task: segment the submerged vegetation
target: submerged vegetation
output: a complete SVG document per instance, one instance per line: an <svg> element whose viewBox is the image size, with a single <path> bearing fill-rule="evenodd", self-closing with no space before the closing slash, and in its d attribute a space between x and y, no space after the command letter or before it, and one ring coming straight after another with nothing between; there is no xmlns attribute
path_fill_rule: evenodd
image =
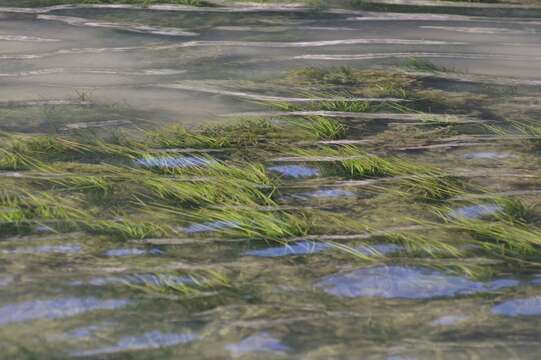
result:
<svg viewBox="0 0 541 360"><path fill-rule="evenodd" d="M23 290L22 316L39 315L43 308L67 308L69 314L79 314L85 306L91 309L110 309L138 301L137 322L154 325L157 303L170 319L164 326L185 324L186 314L195 314L189 326L201 326L204 336L213 336L216 318L222 330L222 311L233 320L233 329L266 326L275 316L282 325L285 307L294 321L304 321L309 301L316 299L318 317L323 306L358 306L351 298L368 290L381 297L417 299L454 297L469 301L479 292L501 296L518 281L505 279L513 275L529 277L541 268L541 208L538 201L541 178L538 168L539 127L532 114L501 113L502 89L478 96L458 86L433 87L433 78L444 70L426 62L409 62L409 66L383 70L361 70L345 67L325 69L309 68L296 70L270 82L299 101L258 101L259 112L237 115L198 127L175 124L159 128L144 126L113 132L94 132L88 129L46 134L0 132L0 237L6 266L39 269L41 277L62 268L62 291L72 291L79 296L99 290L100 297L85 298L69 297L53 300L28 300ZM150 341L164 337L174 342L194 337L151 333ZM127 293L129 300L101 300ZM364 317L367 301L361 300L358 311ZM336 282L336 287L319 291L326 282ZM12 345L9 352L19 354L21 349ZM56 298L55 288L44 292ZM0 324L8 316L4 306ZM54 322L43 318L43 327ZM63 282L64 276L78 281ZM34 280L25 278L21 287ZM365 333L375 330L372 322ZM118 342L132 344L132 338ZM349 299L330 299L342 295Z"/></svg>
<svg viewBox="0 0 541 360"><path fill-rule="evenodd" d="M446 119L431 111L435 95L427 96L420 79L397 72L358 70L343 67L325 70L310 68L294 71L277 83L293 83L318 88L331 99L339 88L346 88L351 96L396 97L407 100L407 105L392 101L375 103L352 99L317 101L304 105L268 102L262 105L286 111L277 116L256 118L241 118L222 124L191 129L178 125L129 134L118 133L111 137L90 136L86 133L70 135L3 135L0 157L3 188L0 217L3 236L32 233L38 229L57 232L83 231L97 236L125 240L216 236L222 238L262 240L288 244L310 236L365 260L366 256L335 239L359 238L374 241L381 237L403 246L419 259L429 256L460 258L482 255L493 259L508 258L537 266L541 263L537 208L514 198L493 196L493 201L499 209L486 218L452 217L454 203L470 196L483 196L488 191L466 174L453 174L453 167L445 169L399 152L410 143L421 149L438 144L419 145L419 141L438 141L439 137L459 134L462 129L506 136L514 134L536 139L536 125L512 121L506 128L499 125L478 126ZM378 226L363 220L362 210L349 200L342 203L339 197L333 200L341 208L338 214L326 205L321 208L301 207L291 202L296 188L330 187L333 183L360 187L369 197L368 206L388 211L393 220ZM367 112L366 123L372 116L384 125L388 119L407 119L397 126L378 126L366 133L367 125L352 121L347 113ZM447 94L441 94L437 100L442 108L452 108L458 113L473 117L467 102L457 102ZM430 71L443 71L430 63L411 60L407 66ZM428 238L422 230L427 227L439 229ZM292 180L319 174L319 179ZM463 246L473 246L472 250L465 251ZM165 288L177 287L166 283ZM453 242L458 235L462 240Z"/></svg>
<svg viewBox="0 0 541 360"><path fill-rule="evenodd" d="M164 0L0 0L0 84L0 202L0 347L3 357L17 359L102 358L165 359L286 358L438 359L535 358L541 313L541 170L541 83L535 75L536 36L541 30L534 7L522 7L401 0ZM420 14L425 11L445 12L450 8L463 16ZM26 8L75 3L83 5Z"/></svg>

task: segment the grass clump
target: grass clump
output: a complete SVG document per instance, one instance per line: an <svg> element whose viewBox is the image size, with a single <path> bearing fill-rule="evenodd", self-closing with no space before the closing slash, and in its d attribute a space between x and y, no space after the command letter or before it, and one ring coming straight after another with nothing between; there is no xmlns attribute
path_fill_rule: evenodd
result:
<svg viewBox="0 0 541 360"><path fill-rule="evenodd" d="M49 184L53 185L53 189L58 188L64 189L67 191L90 192L106 195L112 192L114 184L112 182L107 176L84 175L70 175L56 178L54 177L46 180Z"/></svg>
<svg viewBox="0 0 541 360"><path fill-rule="evenodd" d="M235 210L233 211L223 212L205 215L212 221L227 221L235 224L234 228L224 231L229 235L256 239L277 240L308 235L310 228L306 217L300 214L295 215L285 212L256 212L249 210Z"/></svg>
<svg viewBox="0 0 541 360"><path fill-rule="evenodd" d="M398 180L398 188L397 193L406 197L412 197L417 200L427 202L439 202L447 200L456 196L463 195L466 191L466 185L461 178L446 174L442 172L435 171L422 174L417 174Z"/></svg>
<svg viewBox="0 0 541 360"><path fill-rule="evenodd" d="M79 222L90 218L90 213L80 208L77 203L70 201L72 199L63 199L44 192L38 193L32 193L25 191L14 193L3 191L0 195L0 229L2 229L2 234L9 234L23 232L28 232L37 225L45 225L47 228L60 230L65 229L71 229L77 226Z"/></svg>
<svg viewBox="0 0 541 360"><path fill-rule="evenodd" d="M400 64L401 66L411 70L426 72L449 72L453 70L445 67L439 66L430 61L425 59L415 58L409 58L404 61Z"/></svg>
<svg viewBox="0 0 541 360"><path fill-rule="evenodd" d="M270 145L274 143L296 139L307 134L299 130L305 130L307 126L300 126L301 124L296 122L284 123L286 122L276 123L270 121L270 120L258 118L246 118L223 124L205 127L196 131L190 131L179 125L148 133L148 137L152 146L163 148L218 149L222 148ZM314 120L314 125L320 123Z"/></svg>
<svg viewBox="0 0 541 360"><path fill-rule="evenodd" d="M335 119L321 116L310 116L312 117L296 118L289 120L293 125L307 132L312 138L319 140L333 140L342 139L346 134L347 130L347 126L340 121Z"/></svg>
<svg viewBox="0 0 541 360"><path fill-rule="evenodd" d="M287 101L271 101L264 103L268 106L281 111L299 112L304 111L320 111L333 112L356 113L375 112L385 108L385 106L380 104L376 105L373 105L369 102L352 98L342 98L332 99L333 95L323 95L311 95L320 98L330 97L330 100L324 100L316 101L306 104L301 105L296 103L292 103Z"/></svg>
<svg viewBox="0 0 541 360"><path fill-rule="evenodd" d="M497 218L511 223L524 224L532 224L536 222L539 217L536 211L536 204L527 204L523 201L517 198L499 198L501 199L496 199L495 203L499 205L503 208L496 214Z"/></svg>
<svg viewBox="0 0 541 360"><path fill-rule="evenodd" d="M304 157L308 160L314 159L316 161L321 160L325 172L330 175L339 176L354 179L389 177L395 177L396 188L392 191L398 195L412 197L419 201L431 202L443 201L462 194L466 191L466 186L462 179L450 175L438 169L429 166L416 164L397 157L385 158L365 152L354 146L347 145L334 148L326 146L315 149L293 149L292 153L298 156Z"/></svg>
<svg viewBox="0 0 541 360"><path fill-rule="evenodd" d="M427 237L420 234L401 232L389 234L384 236L385 241L398 244L404 247L407 253L412 254L426 255L430 257L449 257L458 258L464 255L463 251L457 246L435 236Z"/></svg>
<svg viewBox="0 0 541 360"><path fill-rule="evenodd" d="M541 151L541 121L531 121L527 123L526 122L511 120L507 127L503 127L491 125L487 125L486 127L490 132L500 136L504 136L509 137L517 136L517 138L524 137L525 139L521 140L523 144L525 144L534 151Z"/></svg>
<svg viewBox="0 0 541 360"><path fill-rule="evenodd" d="M449 208L444 210L438 209L434 210L436 217L444 222L419 220L420 229L434 229L434 231L420 230L393 233L384 236L385 240L403 245L410 254L427 255L432 258L452 258L465 260L472 259L473 263L477 261L481 264L485 263L489 268L494 261L504 261L508 263L514 263L526 266L541 266L541 230L535 226L509 221L498 216L488 219L459 217L453 216Z"/></svg>
<svg viewBox="0 0 541 360"><path fill-rule="evenodd" d="M507 221L487 221L472 219L459 218L450 222L451 226L462 231L469 233L475 240L474 242L483 249L494 256L500 257L511 258L515 260L537 259L538 262L541 257L541 230L531 226Z"/></svg>
<svg viewBox="0 0 541 360"><path fill-rule="evenodd" d="M196 132L191 132L180 126L176 126L155 132L149 133L150 142L155 146L163 148L190 148L199 149L204 148L213 149L233 147L242 147L271 145L303 139L307 137L323 140L337 139L344 136L346 128L340 121L320 116L312 116L314 117L295 118L284 121L272 121L258 118L252 119L240 119L231 123L205 127ZM285 102L274 102L270 105L288 110L297 109L295 105Z"/></svg>
<svg viewBox="0 0 541 360"><path fill-rule="evenodd" d="M26 219L42 219L46 220L55 219L61 219L65 220L72 219L82 219L88 217L88 212L77 208L75 204L68 204L68 201L47 193L32 193L24 191L14 194L4 191L0 196L0 206L7 208L13 209L21 214Z"/></svg>
<svg viewBox="0 0 541 360"><path fill-rule="evenodd" d="M211 206L227 204L232 205L245 205L272 204L274 203L270 195L263 189L255 185L232 178L223 177L205 181L179 181L174 178L154 177L145 177L135 180L144 188L139 196L149 198L153 201L163 201L182 206L192 207Z"/></svg>
<svg viewBox="0 0 541 360"><path fill-rule="evenodd" d="M409 107L427 113L446 113L461 114L470 113L476 115L481 111L487 115L491 114L490 110L485 106L494 100L485 94L453 90L444 90L421 78L398 69L394 71L367 69L358 69L349 67L327 68L308 67L290 72L281 82L291 87L295 86L299 88L298 92L315 97L337 98L338 94L344 94L350 98L396 98L410 101ZM276 102L271 105L285 111L316 110L351 112L403 112L396 108L396 103L385 102L380 103L360 101L352 101L348 104L342 101L325 101L301 106L291 103ZM422 59L412 58L403 63L402 66L416 71L436 73L437 72L456 72L455 70L439 66ZM311 89L307 94L306 88Z"/></svg>
<svg viewBox="0 0 541 360"><path fill-rule="evenodd" d="M207 295L218 289L228 288L232 287L231 282L227 276L216 271L208 270L206 271L201 271L188 274L154 274L136 277L138 283L126 281L126 285L147 294L157 296L171 296L194 297Z"/></svg>
<svg viewBox="0 0 541 360"><path fill-rule="evenodd" d="M118 139L114 142L90 137L83 139L74 139L57 136L27 136L23 137L15 136L10 138L9 144L2 149L0 155L0 164L3 168L22 169L43 166L44 162L51 163L59 161L65 162L76 161L102 161L114 159L135 159L144 155L145 150L142 144L132 141L125 141L125 143Z"/></svg>
<svg viewBox="0 0 541 360"><path fill-rule="evenodd" d="M4 170L9 171L25 170L29 168L29 162L27 158L15 152L5 149L0 148L0 170Z"/></svg>
<svg viewBox="0 0 541 360"><path fill-rule="evenodd" d="M274 186L273 181L268 174L265 168L262 164L258 164L244 163L240 165L227 164L223 162L218 161L210 164L207 168L197 167L191 170L191 173L200 174L203 176L207 175L210 176L231 178L240 181L247 182L247 185L264 186Z"/></svg>
<svg viewBox="0 0 541 360"><path fill-rule="evenodd" d="M198 134L190 131L181 125L174 125L158 131L147 132L147 136L151 144L163 148L195 148L193 149L208 148L213 149L226 147L231 145L227 138L225 137L208 136L203 134Z"/></svg>
<svg viewBox="0 0 541 360"><path fill-rule="evenodd" d="M408 75L397 72L395 73L387 71L368 69L357 69L345 66L326 68L308 67L290 71L283 82L296 86L301 85L306 86L317 87L321 90L335 91L338 87L342 91L345 87L350 92L356 96L377 97L396 97L405 98L409 96L409 90L415 87L416 82L414 78Z"/></svg>
<svg viewBox="0 0 541 360"><path fill-rule="evenodd" d="M153 168L150 170L160 173L171 175L175 175L204 178L208 177L238 180L240 182L245 182L249 185L273 186L273 181L267 173L265 168L262 164L246 162L228 162L222 161L209 157L197 157L195 158L206 165L198 165L183 167L165 167Z"/></svg>
<svg viewBox="0 0 541 360"><path fill-rule="evenodd" d="M292 134L279 126L266 119L256 118L255 119L247 118L245 119L240 119L234 122L222 125L208 127L203 129L201 133L205 136L222 139L232 146L243 147L270 144L274 142L290 139Z"/></svg>
<svg viewBox="0 0 541 360"><path fill-rule="evenodd" d="M213 210L209 209L196 212L188 212L169 207L164 208L164 210L182 217L187 221L198 223L214 223L231 224L231 226L215 229L219 234L236 238L242 238L259 240L280 241L285 241L288 239L307 235L312 227L309 217L305 214L301 212L294 214L283 211L260 211L253 208L246 207L242 208L227 208L219 210Z"/></svg>
<svg viewBox="0 0 541 360"><path fill-rule="evenodd" d="M386 159L379 156L367 153L354 146L346 145L334 148L329 146L323 146L316 149L293 149L291 152L295 155L308 158L312 158L316 160L320 159L325 165L326 172L332 175L343 176L349 178L363 178L378 177L395 176L413 173L427 170L422 167L411 163L399 158L394 158Z"/></svg>
<svg viewBox="0 0 541 360"><path fill-rule="evenodd" d="M137 240L151 238L156 238L165 237L173 233L172 229L166 225L142 222L135 222L127 220L116 221L112 220L92 220L83 223L83 228L93 234L100 235L104 235L121 240Z"/></svg>
<svg viewBox="0 0 541 360"><path fill-rule="evenodd" d="M339 112L362 113L372 111L373 107L369 103L365 101L351 100L326 100L328 101L323 101L312 104L310 107L311 110L324 111Z"/></svg>

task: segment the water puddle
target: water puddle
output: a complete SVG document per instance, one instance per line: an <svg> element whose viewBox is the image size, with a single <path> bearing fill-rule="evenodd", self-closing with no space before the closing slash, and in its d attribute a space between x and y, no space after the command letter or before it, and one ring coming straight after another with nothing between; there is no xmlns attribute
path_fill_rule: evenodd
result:
<svg viewBox="0 0 541 360"><path fill-rule="evenodd" d="M396 266L383 267L382 266L356 270L352 272L328 276L318 283L317 287L322 289L330 295L349 298L360 297L378 297L392 299L428 299L454 297L492 291L516 286L520 283L515 280L497 280L485 283L469 280L465 278L423 268L412 268Z"/></svg>
<svg viewBox="0 0 541 360"><path fill-rule="evenodd" d="M288 351L289 347L268 333L264 332L259 334L248 337L239 342L239 343L227 345L226 348L231 354L234 357L240 357L246 354L255 353L265 352L278 353L284 353Z"/></svg>
<svg viewBox="0 0 541 360"><path fill-rule="evenodd" d="M215 161L205 158L186 156L166 156L164 157L147 157L135 160L135 164L141 166L151 168L183 168L196 167L207 166Z"/></svg>
<svg viewBox="0 0 541 360"><path fill-rule="evenodd" d="M87 312L99 310L113 310L129 305L129 300L113 299L104 300L92 297L86 298L64 297L66 298L60 298L45 300L38 300L11 304L0 307L0 325L5 325L33 320L46 319L50 320L80 315Z"/></svg>
<svg viewBox="0 0 541 360"><path fill-rule="evenodd" d="M430 325L435 326L452 326L460 323L467 320L468 318L467 316L457 315L446 315L434 320L430 324Z"/></svg>
<svg viewBox="0 0 541 360"><path fill-rule="evenodd" d="M322 242L310 241L302 241L277 247L273 247L248 251L244 254L248 256L261 257L275 257L292 256L307 255L317 253L329 249L331 246L328 244Z"/></svg>
<svg viewBox="0 0 541 360"><path fill-rule="evenodd" d="M225 229L230 229L238 227L238 223L231 221L216 221L214 222L210 222L197 224L193 224L183 229L184 232L190 234L217 231Z"/></svg>
<svg viewBox="0 0 541 360"><path fill-rule="evenodd" d="M45 245L37 247L33 247L17 248L9 250L2 250L2 253L7 254L77 254L82 251L82 247L77 244L64 244L62 245Z"/></svg>
<svg viewBox="0 0 541 360"><path fill-rule="evenodd" d="M473 205L461 207L456 209L451 212L451 216L456 218L460 218L477 219L488 216L493 215L503 210L502 206L495 204L484 204L480 205Z"/></svg>
<svg viewBox="0 0 541 360"><path fill-rule="evenodd" d="M87 339L96 336L97 334L114 325L113 323L107 323L105 324L91 325L77 328L65 334L66 337L76 339Z"/></svg>
<svg viewBox="0 0 541 360"><path fill-rule="evenodd" d="M512 156L512 154L508 153L493 152L485 151L484 152L480 152L470 153L464 155L464 158L470 160L476 159L487 160L493 160L504 159L508 158Z"/></svg>
<svg viewBox="0 0 541 360"><path fill-rule="evenodd" d="M493 314L512 317L523 316L541 316L541 297L537 296L538 297L534 297L519 299L509 300L494 306L491 310Z"/></svg>
<svg viewBox="0 0 541 360"><path fill-rule="evenodd" d="M370 246L365 245L355 248L355 250L363 254L368 256L379 255L379 254L384 255L389 255L397 253L402 251L405 249L401 246L396 244L375 244Z"/></svg>
<svg viewBox="0 0 541 360"><path fill-rule="evenodd" d="M126 285L130 285L159 284L164 282L167 283L180 285L185 284L193 284L194 280L188 276L180 276L156 274L136 274L134 275L114 276L94 277L87 280L80 280L72 281L69 285L76 286L95 286L99 287L103 286Z"/></svg>
<svg viewBox="0 0 541 360"><path fill-rule="evenodd" d="M278 173L284 177L297 178L303 178L314 177L320 175L320 170L317 168L310 167L298 165L281 165L279 166L268 167L270 171Z"/></svg>
<svg viewBox="0 0 541 360"><path fill-rule="evenodd" d="M165 333L157 330L145 333L139 336L129 336L121 338L117 343L113 345L95 349L75 351L70 354L71 356L78 357L86 357L110 354L131 351L155 349L174 346L191 342L197 340L198 336L187 333Z"/></svg>
<svg viewBox="0 0 541 360"><path fill-rule="evenodd" d="M159 255L163 253L160 249L151 249L129 248L120 248L118 249L111 249L107 251L103 254L108 257L129 257L134 256L155 255Z"/></svg>
<svg viewBox="0 0 541 360"><path fill-rule="evenodd" d="M341 189L324 189L320 190L298 194L292 195L293 198L306 200L311 199L330 199L348 197L353 197L356 195L353 192Z"/></svg>
<svg viewBox="0 0 541 360"><path fill-rule="evenodd" d="M15 279L11 276L0 276L0 288L3 288L9 286L14 280Z"/></svg>

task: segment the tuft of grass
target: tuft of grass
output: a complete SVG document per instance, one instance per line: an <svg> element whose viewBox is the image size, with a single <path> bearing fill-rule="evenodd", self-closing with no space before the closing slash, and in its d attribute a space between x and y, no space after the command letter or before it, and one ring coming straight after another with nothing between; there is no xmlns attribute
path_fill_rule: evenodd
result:
<svg viewBox="0 0 541 360"><path fill-rule="evenodd" d="M141 284L126 281L126 285L132 288L143 292L150 295L159 296L171 296L194 297L203 296L213 292L217 289L229 288L232 286L230 281L227 276L216 271L209 270L185 275L181 274L154 274L150 276L139 277Z"/></svg>
<svg viewBox="0 0 541 360"><path fill-rule="evenodd" d="M295 155L310 158L331 158L333 161L326 165L326 172L333 175L344 176L350 178L359 178L374 177L393 176L397 171L391 162L377 156L368 154L350 145L337 148L327 147L320 147L316 149L293 149L292 152Z"/></svg>
<svg viewBox="0 0 541 360"><path fill-rule="evenodd" d="M61 154L68 152L81 152L89 150L84 145L71 140L68 140L60 137L41 135L40 136L26 137L20 137L14 138L13 147L21 152L38 153Z"/></svg>
<svg viewBox="0 0 541 360"><path fill-rule="evenodd" d="M518 121L509 121L509 127L506 128L493 125L486 125L486 128L491 132L497 135L504 136L523 136L528 138L522 142L526 144L535 151L541 150L541 121L534 121L526 123Z"/></svg>
<svg viewBox="0 0 541 360"><path fill-rule="evenodd" d="M416 81L414 77L403 73L369 69L358 69L345 66L327 68L307 67L291 71L283 82L290 86L305 86L315 87L321 90L334 90L347 88L356 95L370 97L396 97L405 98L409 97L411 90L415 87Z"/></svg>
<svg viewBox="0 0 541 360"><path fill-rule="evenodd" d="M31 232L32 224L28 220L26 214L21 209L13 208L4 208L0 207L0 235L25 234Z"/></svg>
<svg viewBox="0 0 541 360"><path fill-rule="evenodd" d="M403 67L413 70L425 72L448 72L453 71L445 67L439 66L428 60L419 58L410 58L403 61L400 65Z"/></svg>
<svg viewBox="0 0 541 360"><path fill-rule="evenodd" d="M141 157L146 153L142 144L132 141L124 144L112 142L107 142L103 140L91 138L84 139L84 142L59 136L26 136L24 137L12 137L7 148L0 149L0 167L12 169L36 167L44 162L51 163L57 161L78 161L103 160L112 158L121 159L135 159Z"/></svg>
<svg viewBox="0 0 541 360"><path fill-rule="evenodd" d="M158 131L147 132L147 136L152 145L162 148L192 148L196 149L203 148L212 148L210 149L227 147L231 145L229 141L226 137L212 136L202 134L198 134L187 130L183 125L175 125Z"/></svg>
<svg viewBox="0 0 541 360"><path fill-rule="evenodd" d="M312 137L319 140L333 140L342 139L346 135L347 127L339 120L321 116L312 116L310 117L290 119L290 123L299 128L307 132Z"/></svg>
<svg viewBox="0 0 541 360"><path fill-rule="evenodd" d="M229 124L212 126L202 129L201 135L223 140L232 146L241 147L261 145L271 143L278 140L290 138L290 134L268 120L259 118L243 118Z"/></svg>
<svg viewBox="0 0 541 360"><path fill-rule="evenodd" d="M203 178L208 177L237 180L240 182L246 182L246 185L273 186L273 181L262 164L245 162L225 162L209 157L198 157L206 165L199 165L184 167L175 167L153 168L152 170L159 173L163 173L171 175L179 175L184 176L199 177Z"/></svg>
<svg viewBox="0 0 541 360"><path fill-rule="evenodd" d="M407 197L412 197L418 200L426 202L439 202L444 201L456 196L464 194L466 190L466 185L461 178L453 176L440 172L429 172L422 174L417 174L398 180L398 194Z"/></svg>
<svg viewBox="0 0 541 360"><path fill-rule="evenodd" d="M301 212L294 214L283 211L259 211L253 208L227 208L219 210L206 209L196 212L191 212L169 207L161 207L161 209L180 216L187 221L198 223L218 222L222 223L235 224L233 226L216 230L219 234L232 237L239 238L267 240L272 241L284 241L285 239L298 237L307 235L312 227L309 217L305 214Z"/></svg>
<svg viewBox="0 0 541 360"><path fill-rule="evenodd" d="M446 241L442 240L437 237L433 236L428 237L420 234L415 234L410 232L406 233L399 233L386 234L384 237L386 241L398 244L404 246L407 252L413 254L423 254L432 257L453 257L458 258L464 255L462 250L458 247Z"/></svg>
<svg viewBox="0 0 541 360"><path fill-rule="evenodd" d="M325 171L330 175L340 176L354 179L388 177L401 177L395 180L397 187L394 191L397 195L412 197L418 200L425 201L442 201L463 194L466 189L466 185L460 178L452 176L438 169L429 166L412 163L404 159L395 157L386 159L379 156L367 153L354 146L347 145L336 148L326 146L315 149L294 149L290 152L296 155L309 158L332 160L323 162Z"/></svg>
<svg viewBox="0 0 541 360"><path fill-rule="evenodd" d="M80 221L88 220L91 216L89 212L82 209L70 199L65 199L42 192L31 193L27 191L21 191L17 193L12 193L4 191L0 193L0 224L1 234L26 233L36 226L42 224L58 230L65 229L71 229L77 226Z"/></svg>
<svg viewBox="0 0 541 360"><path fill-rule="evenodd" d="M274 109L282 111L320 111L339 112L360 113L377 111L384 107L380 105L373 105L370 103L365 101L352 99L337 99L335 100L327 100L317 101L307 104L302 105L285 101L270 101L263 103L266 105ZM309 96L322 97L326 96L331 97L332 95L326 95L318 94L320 95L309 94Z"/></svg>
<svg viewBox="0 0 541 360"><path fill-rule="evenodd" d="M206 205L221 205L219 204L240 205L274 204L270 193L255 184L229 177L219 176L203 181L179 181L174 178L168 178L152 176L145 176L134 180L142 187L141 197L149 197L155 201L161 201L165 200L174 204L193 207L198 207Z"/></svg>
<svg viewBox="0 0 541 360"><path fill-rule="evenodd" d="M155 238L166 237L173 233L172 229L168 226L159 224L140 222L134 222L126 220L119 221L109 220L90 220L82 223L83 228L90 233L100 235L104 235L122 240L138 240L150 238Z"/></svg>
<svg viewBox="0 0 541 360"><path fill-rule="evenodd" d="M69 191L88 192L93 192L105 194L110 193L112 190L113 184L107 178L102 176L84 175L73 175L60 178L54 178L47 180L55 187L60 187L65 189Z"/></svg>
<svg viewBox="0 0 541 360"><path fill-rule="evenodd" d="M524 203L523 201L517 198L500 198L495 201L498 205L502 206L502 210L498 212L497 217L502 220L512 223L525 224L529 224L533 223L537 220L538 216L535 210L537 205L532 205Z"/></svg>
<svg viewBox="0 0 541 360"><path fill-rule="evenodd" d="M10 171L25 170L29 168L29 163L27 158L15 152L5 149L0 148L0 170L6 170Z"/></svg>
<svg viewBox="0 0 541 360"><path fill-rule="evenodd" d="M310 110L323 111L341 112L362 113L371 111L375 108L371 104L365 101L355 100L327 100L314 103L309 106Z"/></svg>
<svg viewBox="0 0 541 360"><path fill-rule="evenodd" d="M328 146L322 146L316 149L294 149L290 151L295 155L310 158L325 158L333 161L327 162L331 165L326 165L326 170L329 174L351 178L361 178L378 177L395 176L429 171L428 169L419 165L416 165L399 158L395 158L385 159L379 156L367 153L354 146L349 145L346 145L335 148Z"/></svg>
<svg viewBox="0 0 541 360"><path fill-rule="evenodd" d="M270 143L274 141L291 138L291 134L289 130L272 123L269 120L260 118L243 118L224 124L213 125L205 127L196 131L190 131L186 129L181 125L177 125L156 131L148 132L147 136L151 144L154 146L165 148L192 148L196 149L207 148L212 149L232 147L243 147L260 145Z"/></svg>
<svg viewBox="0 0 541 360"><path fill-rule="evenodd" d="M452 227L471 234L476 241L474 242L484 250L493 255L512 258L516 260L541 257L541 230L527 225L504 221L500 221L492 222L480 220L459 218L461 219L453 219L450 223Z"/></svg>
<svg viewBox="0 0 541 360"><path fill-rule="evenodd" d="M56 219L63 220L74 220L88 218L89 214L84 210L76 208L74 204L70 204L67 200L59 198L47 193L32 193L25 191L13 194L3 191L0 195L0 207L9 208L21 213L24 218L28 220L52 220Z"/></svg>

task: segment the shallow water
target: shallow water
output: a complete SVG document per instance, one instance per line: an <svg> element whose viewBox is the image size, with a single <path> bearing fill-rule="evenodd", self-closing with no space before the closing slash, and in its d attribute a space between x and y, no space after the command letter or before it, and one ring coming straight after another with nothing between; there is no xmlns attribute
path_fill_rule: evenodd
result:
<svg viewBox="0 0 541 360"><path fill-rule="evenodd" d="M537 80L541 55L538 46L541 26L538 21L509 18L484 18L452 16L431 18L429 14L405 19L399 14L365 13L351 10L344 13L322 14L308 12L266 11L252 13L211 11L173 11L114 9L105 7L50 10L40 15L17 12L3 12L0 31L2 46L0 72L3 76L0 98L4 101L69 100L77 97L76 89L95 101L127 104L135 114L144 112L140 117L148 121L190 119L191 124L241 107L254 108L254 104L238 104L235 96L215 96L211 102L203 92L207 82L221 80L215 84L218 89L234 87L237 80L257 80L287 69L309 64L344 65L354 62L363 66L394 63L397 59L415 56L433 59L440 65L477 74L518 77L529 80ZM154 30L162 27L184 32L179 34ZM189 80L198 80L189 87L173 87ZM144 115L151 108L151 114Z"/></svg>
<svg viewBox="0 0 541 360"><path fill-rule="evenodd" d="M183 236L146 243L129 239L124 242L78 232L55 233L44 223L40 233L1 237L0 260L0 347L8 358L259 359L537 359L540 351L541 293L538 268L523 270L503 265L495 276L468 277L468 266L484 267L486 259L470 258L454 267L446 267L453 259L435 256L426 262L417 248L360 237L346 244L348 253L339 252L342 238L328 244L303 235L285 243L219 237L219 231L233 232L245 223L221 220L176 224ZM442 120L471 121L473 115L490 124L509 118L539 118L541 77L541 20L539 12L526 17L513 10L498 14L492 5L487 16L481 16L484 4L469 11L430 11L430 5L407 9L394 6L389 12L333 7L327 11L285 7L255 8L251 5L220 8L149 7L93 7L21 8L16 1L0 0L0 130L27 134L92 132L109 136L120 130L134 131L179 122L189 127L227 121L234 114L267 114L273 118L281 116L261 103L268 101L288 101L295 104L311 104L323 100L298 84L280 84L287 71L307 66L349 66L365 69L394 69L405 59L417 57L454 71L423 74L423 85L458 93L466 91L496 99L489 109L475 108L472 113L423 119L424 114L342 113L325 110L310 113L347 119L352 141L399 127L392 135L398 146L383 152L465 173L493 192L539 191L539 157L515 143L474 138L459 139L459 135L477 135L473 129L449 127L442 143L437 137L401 143L399 137L418 125L425 129ZM267 171L286 187L279 195L284 207L308 207L336 214L343 212L377 230L404 226L401 216L413 221L430 205L397 202L397 193L371 203L381 183L371 179L341 180L320 163L276 161L262 154ZM139 170L202 168L214 162L202 154L171 154L149 157L132 156L122 166L136 165ZM470 204L470 199L459 199L444 211L454 219L478 220L497 215L503 206L481 198L481 204ZM395 97L328 92L329 97L378 103L401 103ZM125 204L148 201L144 198L125 198ZM231 282L224 285L215 273L226 274ZM17 178L20 174L1 171L2 176ZM419 74L424 69L398 69ZM360 232L353 227L344 236Z"/></svg>
<svg viewBox="0 0 541 360"><path fill-rule="evenodd" d="M392 266L390 267L378 267L362 269L349 273L330 276L321 281L317 286L323 288L326 293L342 297L376 297L410 299L423 299L453 297L472 294L479 292L485 292L518 285L518 280L498 280L484 284L484 283L470 281L457 276L448 276L438 272L421 269Z"/></svg>

